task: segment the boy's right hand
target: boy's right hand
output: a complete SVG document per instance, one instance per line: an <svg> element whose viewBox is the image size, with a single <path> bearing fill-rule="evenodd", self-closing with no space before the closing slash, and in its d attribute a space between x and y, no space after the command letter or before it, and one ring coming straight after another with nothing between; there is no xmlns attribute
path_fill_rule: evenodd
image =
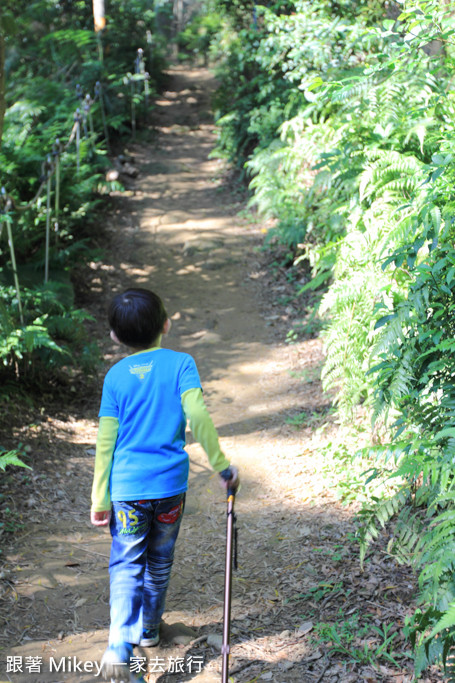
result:
<svg viewBox="0 0 455 683"><path fill-rule="evenodd" d="M237 490L240 484L239 477L238 469L234 466L231 465L227 470L225 470L221 473L219 473L222 486L227 490L232 489ZM226 474L228 475L230 470L231 477L226 480Z"/></svg>
<svg viewBox="0 0 455 683"><path fill-rule="evenodd" d="M110 520L111 510L107 510L103 511L92 511L90 516L91 522L94 526L107 526Z"/></svg>

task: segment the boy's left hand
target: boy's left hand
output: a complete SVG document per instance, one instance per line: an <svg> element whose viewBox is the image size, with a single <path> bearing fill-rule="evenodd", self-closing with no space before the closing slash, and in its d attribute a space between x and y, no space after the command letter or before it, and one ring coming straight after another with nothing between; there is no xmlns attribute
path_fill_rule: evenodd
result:
<svg viewBox="0 0 455 683"><path fill-rule="evenodd" d="M235 466L231 465L229 468L231 475L230 479L226 480L220 473L220 481L223 488L228 489L233 489L238 490L240 483L238 470Z"/></svg>
<svg viewBox="0 0 455 683"><path fill-rule="evenodd" d="M90 517L91 523L95 526L107 526L110 520L111 510L107 510L103 511L91 511Z"/></svg>

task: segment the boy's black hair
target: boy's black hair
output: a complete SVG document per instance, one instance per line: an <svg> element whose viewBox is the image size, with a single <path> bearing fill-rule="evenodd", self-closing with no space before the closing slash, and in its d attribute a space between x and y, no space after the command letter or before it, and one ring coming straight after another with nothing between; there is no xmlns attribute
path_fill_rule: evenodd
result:
<svg viewBox="0 0 455 683"><path fill-rule="evenodd" d="M160 297L150 290L138 288L131 288L122 293L115 296L111 302L108 311L108 316L110 327L115 333L119 341L130 347L137 348L148 348L158 338L162 331L167 318L167 314Z"/></svg>

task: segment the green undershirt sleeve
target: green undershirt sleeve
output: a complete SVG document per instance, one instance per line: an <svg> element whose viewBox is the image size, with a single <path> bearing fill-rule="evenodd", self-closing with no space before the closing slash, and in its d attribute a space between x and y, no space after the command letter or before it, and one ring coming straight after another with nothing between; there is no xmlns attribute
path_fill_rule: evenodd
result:
<svg viewBox="0 0 455 683"><path fill-rule="evenodd" d="M96 512L101 511L110 510L111 504L109 489L109 480L113 459L113 455L117 438L119 423L118 419L114 417L104 416L100 418L97 438L94 475L92 489L92 511Z"/></svg>
<svg viewBox="0 0 455 683"><path fill-rule="evenodd" d="M199 442L206 453L210 464L214 471L218 473L229 467L230 464L221 450L218 435L204 401L202 391L199 387L185 391L182 395L182 406L194 438Z"/></svg>

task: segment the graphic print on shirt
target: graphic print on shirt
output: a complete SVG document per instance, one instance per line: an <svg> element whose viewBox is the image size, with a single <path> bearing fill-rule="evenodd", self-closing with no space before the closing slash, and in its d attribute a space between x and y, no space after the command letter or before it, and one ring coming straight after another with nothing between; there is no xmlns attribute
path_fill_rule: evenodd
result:
<svg viewBox="0 0 455 683"><path fill-rule="evenodd" d="M151 360L150 363L143 365L144 364L129 365L129 372L134 375L140 380L144 379L146 374L150 372L153 366L153 360Z"/></svg>

